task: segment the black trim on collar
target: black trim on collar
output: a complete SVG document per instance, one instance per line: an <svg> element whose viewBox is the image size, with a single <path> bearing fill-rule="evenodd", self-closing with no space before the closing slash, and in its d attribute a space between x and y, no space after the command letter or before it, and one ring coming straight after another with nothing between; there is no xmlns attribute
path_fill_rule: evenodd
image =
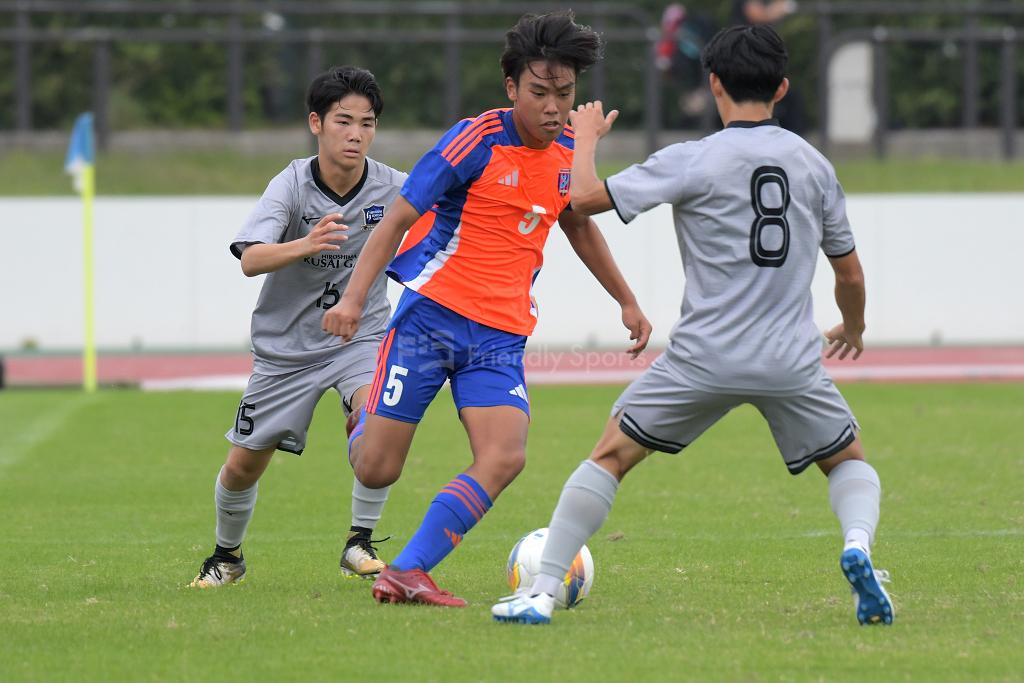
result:
<svg viewBox="0 0 1024 683"><path fill-rule="evenodd" d="M364 168L363 173L359 181L344 196L340 196L323 181L321 176L318 158L314 157L311 162L311 172L313 180L318 189L330 199L340 206L344 206L349 202L356 197L363 187L368 176L368 160L364 160Z"/></svg>
<svg viewBox="0 0 1024 683"><path fill-rule="evenodd" d="M726 126L728 128L751 128L763 126L773 126L780 127L779 120L775 118L772 118L759 121L745 121L739 120L733 121Z"/></svg>

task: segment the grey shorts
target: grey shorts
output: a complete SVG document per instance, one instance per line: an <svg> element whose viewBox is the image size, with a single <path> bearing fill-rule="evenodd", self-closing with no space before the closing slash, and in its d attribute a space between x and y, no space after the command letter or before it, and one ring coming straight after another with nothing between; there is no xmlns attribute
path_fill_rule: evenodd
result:
<svg viewBox="0 0 1024 683"><path fill-rule="evenodd" d="M796 475L815 462L829 457L853 443L859 427L847 403L826 373L822 371L813 386L802 394L789 396L774 396L710 392L693 386L661 356L625 390L615 403L612 414L621 415L620 429L639 444L656 451L678 453L735 407L747 403L754 405L766 419L778 448L789 471Z"/></svg>
<svg viewBox="0 0 1024 683"><path fill-rule="evenodd" d="M335 360L281 375L265 375L254 373L250 379L237 411L233 427L226 433L226 437L232 444L252 450L262 450L273 447L284 451L301 454L305 446L307 433L315 407L325 392L332 387L338 392L345 416L350 412L352 395L361 387L371 384L375 370L378 345L377 339L349 345Z"/></svg>

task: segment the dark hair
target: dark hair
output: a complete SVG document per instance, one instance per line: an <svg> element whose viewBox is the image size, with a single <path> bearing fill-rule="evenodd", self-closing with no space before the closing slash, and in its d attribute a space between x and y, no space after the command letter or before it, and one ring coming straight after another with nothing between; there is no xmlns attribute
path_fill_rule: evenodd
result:
<svg viewBox="0 0 1024 683"><path fill-rule="evenodd" d="M781 37L770 26L762 25L735 26L719 31L704 48L702 55L702 63L705 69L719 78L725 90L735 102L770 102L785 76L788 55Z"/></svg>
<svg viewBox="0 0 1024 683"><path fill-rule="evenodd" d="M383 98L379 87L373 74L368 70L352 66L331 67L331 68L313 79L307 92L306 101L309 112L315 112L322 119L334 104L350 94L362 95L368 99L375 116L379 118L383 108Z"/></svg>
<svg viewBox="0 0 1024 683"><path fill-rule="evenodd" d="M602 42L600 36L588 27L577 24L571 10L541 15L525 14L506 34L506 45L500 61L505 77L511 77L517 84L521 75L531 62L541 60L571 67L577 75L586 70L602 57Z"/></svg>

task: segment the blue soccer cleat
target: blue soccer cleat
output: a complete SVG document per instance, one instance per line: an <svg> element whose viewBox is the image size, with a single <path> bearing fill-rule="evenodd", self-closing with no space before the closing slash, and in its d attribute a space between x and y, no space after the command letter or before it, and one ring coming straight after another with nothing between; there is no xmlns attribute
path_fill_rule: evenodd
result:
<svg viewBox="0 0 1024 683"><path fill-rule="evenodd" d="M492 607L492 614L495 621L507 623L536 624L550 624L555 601L554 597L543 593L531 597L524 591L505 598Z"/></svg>
<svg viewBox="0 0 1024 683"><path fill-rule="evenodd" d="M869 557L864 551L858 548L849 548L842 553L840 563L844 575L850 583L858 620L861 625L892 624L895 614L895 608L889 596L882 585L889 582L889 573L883 570L874 570Z"/></svg>

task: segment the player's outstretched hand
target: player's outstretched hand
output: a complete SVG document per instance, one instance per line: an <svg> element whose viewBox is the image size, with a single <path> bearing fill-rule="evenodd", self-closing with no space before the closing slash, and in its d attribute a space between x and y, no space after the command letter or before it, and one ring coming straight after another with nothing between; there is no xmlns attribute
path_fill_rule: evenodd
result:
<svg viewBox="0 0 1024 683"><path fill-rule="evenodd" d="M343 295L339 303L327 310L324 314L322 322L322 330L339 337L345 342L351 340L359 326L363 306L355 302Z"/></svg>
<svg viewBox="0 0 1024 683"><path fill-rule="evenodd" d="M846 330L844 324L842 322L824 333L828 344L828 349L825 355L828 358L833 358L838 352L840 361L844 359L852 352L852 360L857 360L863 351L863 345L862 332L855 334Z"/></svg>
<svg viewBox="0 0 1024 683"><path fill-rule="evenodd" d="M599 100L579 105L576 110L570 110L569 118L576 137L593 137L600 138L608 133L619 114L618 110L611 110L606 117L604 114L602 102Z"/></svg>
<svg viewBox="0 0 1024 683"><path fill-rule="evenodd" d="M634 359L645 349L649 341L652 331L652 326L651 324L637 305L629 305L622 308L622 321L625 326L630 332L630 340L635 340L635 344L630 348L626 352Z"/></svg>
<svg viewBox="0 0 1024 683"><path fill-rule="evenodd" d="M341 247L336 243L349 239L343 232L349 230L348 226L341 223L342 215L337 213L324 215L314 228L303 239L306 243L306 255L312 256L323 251L338 251Z"/></svg>

